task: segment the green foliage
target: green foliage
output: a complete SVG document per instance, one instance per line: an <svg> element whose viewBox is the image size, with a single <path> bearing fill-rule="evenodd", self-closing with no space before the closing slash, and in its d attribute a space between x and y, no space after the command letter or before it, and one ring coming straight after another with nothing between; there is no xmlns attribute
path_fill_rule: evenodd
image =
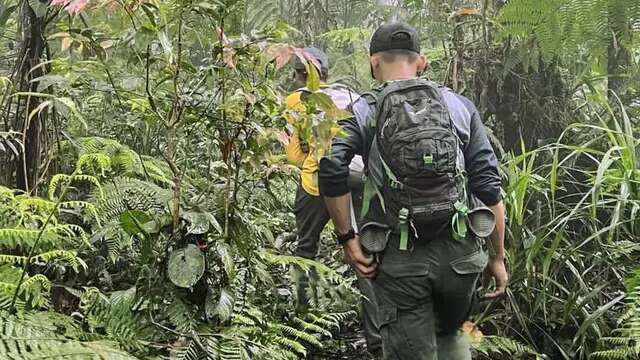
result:
<svg viewBox="0 0 640 360"><path fill-rule="evenodd" d="M22 316L9 315L4 312L0 312L0 356L5 359L97 359L105 359L123 360L136 359L109 342L101 340L84 340L82 331L72 318L55 312L35 312Z"/></svg>
<svg viewBox="0 0 640 360"><path fill-rule="evenodd" d="M490 357L491 355L496 356L509 356L509 358L530 358L532 357L538 360L546 359L547 358L537 352L530 347L519 342L508 338L497 336L483 336L479 344L473 346L473 348L481 354Z"/></svg>
<svg viewBox="0 0 640 360"><path fill-rule="evenodd" d="M529 53L532 62L539 61L535 57L539 54L543 60L548 62L555 58L561 58L569 65L583 55L594 58L605 64L607 63L608 49L613 42L626 46L631 42L634 32L639 30L638 25L640 21L640 7L635 0L577 0L563 1L559 0L541 1L511 0L504 6L498 18L499 23L506 34L516 36L523 39L533 38L538 47Z"/></svg>
<svg viewBox="0 0 640 360"><path fill-rule="evenodd" d="M640 248L635 240L638 235L637 213L640 208L640 195L638 188L637 136L625 107L619 104L611 108L606 100L594 97L593 105L589 109L597 124L575 124L569 127L557 143L512 157L503 167L505 178L505 194L509 224L507 230L509 263L512 270L509 300L498 317L507 321L509 327L520 328L518 338L538 351L555 357L569 359L586 359L595 348L596 342L611 331L612 310L619 306L622 297L614 295L620 291L620 274L627 274L634 270ZM500 320L493 318L482 326L488 328L495 328L500 335L509 335L499 330L506 328Z"/></svg>
<svg viewBox="0 0 640 360"><path fill-rule="evenodd" d="M619 327L613 331L613 336L605 337L601 339L604 348L609 350L604 350L593 352L590 357L594 359L614 359L618 360L633 359L637 359L640 355L640 271L636 271L635 276L628 280L628 289L626 303L627 309L619 321Z"/></svg>
<svg viewBox="0 0 640 360"><path fill-rule="evenodd" d="M343 82L363 91L371 88L366 41L378 24L394 17L408 20L423 31L422 46L431 64L425 75L477 96L479 108L499 136L506 113L512 115L530 146L529 129L555 124L577 123L539 149L526 149L508 158L503 167L509 223L507 231L511 286L506 303L492 305L478 319L487 335L473 347L485 357L579 359L590 357L633 358L637 339L637 288L628 289L628 310L616 332L613 324L621 303L621 280L637 267L639 192L637 112L624 97L617 105L598 96L593 74L604 74L614 50L628 49L633 66L640 13L637 0L602 0L477 2L401 1L397 7L383 1L251 0L196 1L93 1L76 17L52 7L46 13L47 74L33 81L32 97L44 100L29 116L42 122L43 185L28 195L0 186L0 310L14 310L16 315L0 314L0 358L72 358L299 359L321 348L340 346L339 333L353 324L358 300L346 265L338 263L339 249L323 243L321 264L273 250L275 235L293 228L291 207L297 181L275 139L286 124L282 103L291 71L276 72L262 51L273 41L324 48L331 57L331 81ZM21 38L17 3L0 0L0 53L0 88L3 92L0 140L0 163L11 165L0 176L7 184L16 173L14 162L24 151L23 129L10 129L19 111L4 99L19 98L11 78L3 76L20 60L10 59ZM325 97L315 92L309 101L303 131L319 140L317 147L326 149L340 114ZM291 268L317 275L311 308L308 314L297 314L293 307ZM185 248L197 258L196 271L186 271L187 261L170 263ZM320 80L310 67L309 88L316 91ZM619 74L632 79L637 70ZM495 19L492 11L505 2Z"/></svg>

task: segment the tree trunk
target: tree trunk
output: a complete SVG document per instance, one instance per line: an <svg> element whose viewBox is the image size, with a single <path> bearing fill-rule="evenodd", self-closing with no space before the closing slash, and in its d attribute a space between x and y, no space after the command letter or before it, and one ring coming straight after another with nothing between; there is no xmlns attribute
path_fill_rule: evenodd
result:
<svg viewBox="0 0 640 360"><path fill-rule="evenodd" d="M628 67L630 63L630 53L623 45L619 43L619 37L616 35L612 35L608 48L607 70L608 80L608 90L615 93L620 96L624 91L624 86L625 82L623 76L628 73Z"/></svg>
<svg viewBox="0 0 640 360"><path fill-rule="evenodd" d="M24 144L24 153L17 159L16 168L16 187L25 191L34 191L38 183L39 169L41 162L42 144L44 140L44 132L46 117L46 111L33 112L41 103L41 98L26 95L17 98L14 128L21 130ZM22 1L21 23L22 43L17 62L21 62L16 68L19 87L19 92L36 92L38 88L38 82L33 80L45 74L47 69L42 65L45 55L46 40L44 36L45 18L36 16L28 1Z"/></svg>

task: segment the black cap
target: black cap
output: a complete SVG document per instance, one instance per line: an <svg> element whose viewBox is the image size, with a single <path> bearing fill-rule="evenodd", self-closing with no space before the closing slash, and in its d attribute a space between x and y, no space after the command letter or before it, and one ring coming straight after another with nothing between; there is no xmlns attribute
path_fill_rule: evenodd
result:
<svg viewBox="0 0 640 360"><path fill-rule="evenodd" d="M399 22L382 25L378 28L373 35L370 44L370 55L372 55L379 52L391 50L407 50L419 53L420 51L420 44L418 35L416 30L408 24Z"/></svg>

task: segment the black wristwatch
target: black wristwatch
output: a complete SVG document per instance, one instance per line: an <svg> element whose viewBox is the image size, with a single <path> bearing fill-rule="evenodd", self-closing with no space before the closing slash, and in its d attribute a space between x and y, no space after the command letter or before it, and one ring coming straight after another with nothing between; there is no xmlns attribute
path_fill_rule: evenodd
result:
<svg viewBox="0 0 640 360"><path fill-rule="evenodd" d="M356 236L356 232L352 227L347 233L341 234L334 230L334 234L338 243L338 244L343 245L348 241L352 239Z"/></svg>

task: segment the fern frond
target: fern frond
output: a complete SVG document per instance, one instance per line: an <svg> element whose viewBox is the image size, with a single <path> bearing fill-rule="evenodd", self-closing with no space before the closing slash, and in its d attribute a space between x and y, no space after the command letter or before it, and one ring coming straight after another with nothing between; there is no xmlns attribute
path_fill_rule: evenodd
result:
<svg viewBox="0 0 640 360"><path fill-rule="evenodd" d="M73 174L71 175L61 174L54 175L49 183L48 196L51 201L56 201L56 192L60 186L66 186L73 182L85 182L95 186L98 192L94 192L94 196L99 195L99 198L104 198L104 194L99 180L95 177L90 175L82 174Z"/></svg>
<svg viewBox="0 0 640 360"><path fill-rule="evenodd" d="M546 357L540 354L530 347L515 340L499 336L483 336L479 344L474 344L474 348L480 353L489 356L492 354L507 355L512 357L527 356L533 356L538 360L542 360Z"/></svg>
<svg viewBox="0 0 640 360"><path fill-rule="evenodd" d="M91 331L98 333L106 333L109 339L117 342L122 347L128 350L139 350L144 348L145 344L143 340L147 336L146 323L140 315L133 311L133 305L137 288L133 287L125 291L119 291L112 293L110 297L105 296L97 288L89 288L80 296L80 308L84 313Z"/></svg>
<svg viewBox="0 0 640 360"><path fill-rule="evenodd" d="M330 338L332 337L332 333L326 329L314 323L308 322L297 317L294 317L293 321L298 328L306 333L321 334Z"/></svg>
<svg viewBox="0 0 640 360"><path fill-rule="evenodd" d="M297 329L287 325L281 324L272 324L273 329L282 334L292 338L295 340L299 339L319 348L323 347L322 343L318 339L315 335L306 332L302 330Z"/></svg>
<svg viewBox="0 0 640 360"><path fill-rule="evenodd" d="M623 314L621 323L618 329L614 331L615 336L612 336L601 339L603 345L611 346L611 348L591 353L589 358L600 359L613 359L618 360L637 359L640 355L640 269L634 276L628 280L627 306L628 310Z"/></svg>
<svg viewBox="0 0 640 360"><path fill-rule="evenodd" d="M39 307L48 307L49 303L48 300L48 296L51 286L51 284L47 277L41 274L38 274L26 279L21 285L18 295L20 296L23 303L30 303L32 307L38 308ZM4 294L4 297L12 299L17 287L17 281L14 283L4 282L0 282L0 293ZM0 308L7 309L10 302L7 305Z"/></svg>
<svg viewBox="0 0 640 360"><path fill-rule="evenodd" d="M104 186L104 197L94 195L90 201L96 205L97 212L101 215L102 223L107 223L111 221L119 222L120 215L125 212L131 210L139 210L156 215L161 215L167 213L168 209L167 205L171 197L170 191L162 188L152 183L132 178L123 177L119 177L114 179L108 184Z"/></svg>
<svg viewBox="0 0 640 360"><path fill-rule="evenodd" d="M39 245L40 249L46 248L60 243L59 227L49 227L42 230L35 229L13 228L8 228L0 229L0 248L27 250L33 246L40 235Z"/></svg>
<svg viewBox="0 0 640 360"><path fill-rule="evenodd" d="M83 201L65 201L59 203L59 209L71 209L78 208L87 210L90 213L100 227L100 219L95 205L91 203Z"/></svg>
<svg viewBox="0 0 640 360"><path fill-rule="evenodd" d="M60 328L68 329L74 327L73 320L61 314L45 313L29 314L23 319L4 313L0 313L0 353L0 357L4 359L70 359L74 358L81 359L97 359L132 360L136 358L120 350L113 343L105 342L83 342L67 336L75 332L67 330L61 333Z"/></svg>
<svg viewBox="0 0 640 360"><path fill-rule="evenodd" d="M281 337L278 336L274 337L274 342L298 354L303 356L304 358L307 354L307 350L303 345L296 341L285 337Z"/></svg>
<svg viewBox="0 0 640 360"><path fill-rule="evenodd" d="M78 159L76 163L76 170L80 175L85 167L93 168L95 165L99 171L101 176L105 177L107 172L111 169L111 161L110 157L104 154L100 153L89 153L87 154L82 154Z"/></svg>

